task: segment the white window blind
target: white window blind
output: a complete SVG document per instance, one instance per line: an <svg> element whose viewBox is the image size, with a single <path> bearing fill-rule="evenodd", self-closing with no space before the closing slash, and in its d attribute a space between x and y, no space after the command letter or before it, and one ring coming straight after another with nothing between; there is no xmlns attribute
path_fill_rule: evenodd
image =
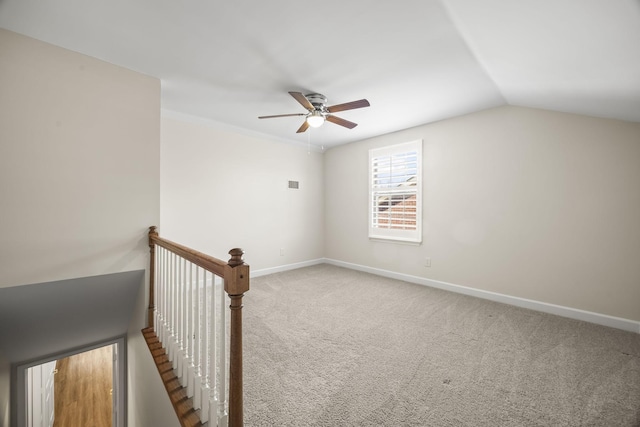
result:
<svg viewBox="0 0 640 427"><path fill-rule="evenodd" d="M421 242L422 238L421 227L421 200L422 140L369 150L369 172L370 186L369 209L369 237L374 238L413 242Z"/></svg>

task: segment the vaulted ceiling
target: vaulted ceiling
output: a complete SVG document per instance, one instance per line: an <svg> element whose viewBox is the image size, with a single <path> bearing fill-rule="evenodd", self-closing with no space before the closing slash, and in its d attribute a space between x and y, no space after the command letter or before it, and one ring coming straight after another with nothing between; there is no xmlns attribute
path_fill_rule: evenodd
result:
<svg viewBox="0 0 640 427"><path fill-rule="evenodd" d="M400 2L360 0L326 0L316 3L293 0L176 1L164 0L0 0L0 27L157 77L162 80L162 109L171 112L202 118L240 131L279 140L329 147L505 104L525 106L640 122L640 1L634 0L407 0ZM258 120L257 116L306 112L287 92L322 92L330 105L366 98L372 106L335 114L360 125L351 130L329 123L301 134L295 133L304 118L296 117Z"/></svg>

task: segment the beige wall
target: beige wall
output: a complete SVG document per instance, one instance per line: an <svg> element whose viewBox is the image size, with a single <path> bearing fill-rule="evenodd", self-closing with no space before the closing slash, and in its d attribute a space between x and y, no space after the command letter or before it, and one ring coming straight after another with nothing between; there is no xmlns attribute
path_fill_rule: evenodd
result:
<svg viewBox="0 0 640 427"><path fill-rule="evenodd" d="M0 221L0 287L13 286L141 269L148 265L147 227L159 223L160 87L159 80L70 51L0 29L0 194L1 198ZM144 414L154 413L157 402L147 396L157 396L149 387L158 373L138 375L129 384L129 407L136 407L130 425L161 426ZM129 346L129 359L131 367L148 357L148 350L133 339ZM0 363L0 416L6 416L6 367ZM131 329L140 336L142 313L136 313ZM144 310L146 295L142 292L137 311Z"/></svg>
<svg viewBox="0 0 640 427"><path fill-rule="evenodd" d="M229 248L240 247L245 250L245 259L254 271L322 258L323 240L322 153L310 152L304 148L244 135L218 128L211 123L191 121L175 116L162 118L161 187L161 235L227 261ZM299 190L288 189L288 180L299 181ZM280 248L284 249L284 256L280 255Z"/></svg>
<svg viewBox="0 0 640 427"><path fill-rule="evenodd" d="M326 240L325 257L333 259L552 304L638 321L640 317L640 176L640 124L516 107L501 107L331 149L325 155ZM423 243L417 246L371 241L367 238L367 152L369 148L404 142L423 138L424 174ZM424 257L431 257L432 267L424 267Z"/></svg>
<svg viewBox="0 0 640 427"><path fill-rule="evenodd" d="M0 186L2 201L0 227L3 243L0 249L0 286L13 286L145 268L147 252L143 239L146 227L159 220L159 141L160 85L159 80L4 30L0 30Z"/></svg>
<svg viewBox="0 0 640 427"><path fill-rule="evenodd" d="M128 345L129 356L128 363L128 385L134 385L135 392L129 392L128 411L128 426L155 427L180 427L180 423L165 388L144 338L140 333L129 336Z"/></svg>

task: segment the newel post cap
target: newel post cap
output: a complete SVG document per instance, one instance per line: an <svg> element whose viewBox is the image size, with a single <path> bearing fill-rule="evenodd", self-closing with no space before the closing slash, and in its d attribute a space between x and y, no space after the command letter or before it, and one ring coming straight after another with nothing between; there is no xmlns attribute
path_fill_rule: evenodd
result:
<svg viewBox="0 0 640 427"><path fill-rule="evenodd" d="M228 251L231 256L228 262L227 267L225 270L225 292L230 295L241 295L249 290L249 265L245 264L242 258L244 251L239 248L235 248Z"/></svg>

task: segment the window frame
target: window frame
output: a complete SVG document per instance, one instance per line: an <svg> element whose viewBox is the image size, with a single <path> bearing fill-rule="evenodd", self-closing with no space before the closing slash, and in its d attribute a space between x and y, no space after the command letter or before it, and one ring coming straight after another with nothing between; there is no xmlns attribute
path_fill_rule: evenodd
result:
<svg viewBox="0 0 640 427"><path fill-rule="evenodd" d="M422 139L404 143L369 149L368 180L369 187L368 204L368 235L369 239L420 244L422 239ZM376 213L374 200L385 193L388 195L401 196L403 201L410 199L411 195L415 195L415 229L402 229L395 227L381 227L375 219ZM375 175L374 160L388 157L392 171L394 162L392 158L414 153L416 166L415 185L407 185L407 191L398 190L401 185L381 187L375 183L374 179L380 180L379 176ZM389 221L393 221L389 215Z"/></svg>

